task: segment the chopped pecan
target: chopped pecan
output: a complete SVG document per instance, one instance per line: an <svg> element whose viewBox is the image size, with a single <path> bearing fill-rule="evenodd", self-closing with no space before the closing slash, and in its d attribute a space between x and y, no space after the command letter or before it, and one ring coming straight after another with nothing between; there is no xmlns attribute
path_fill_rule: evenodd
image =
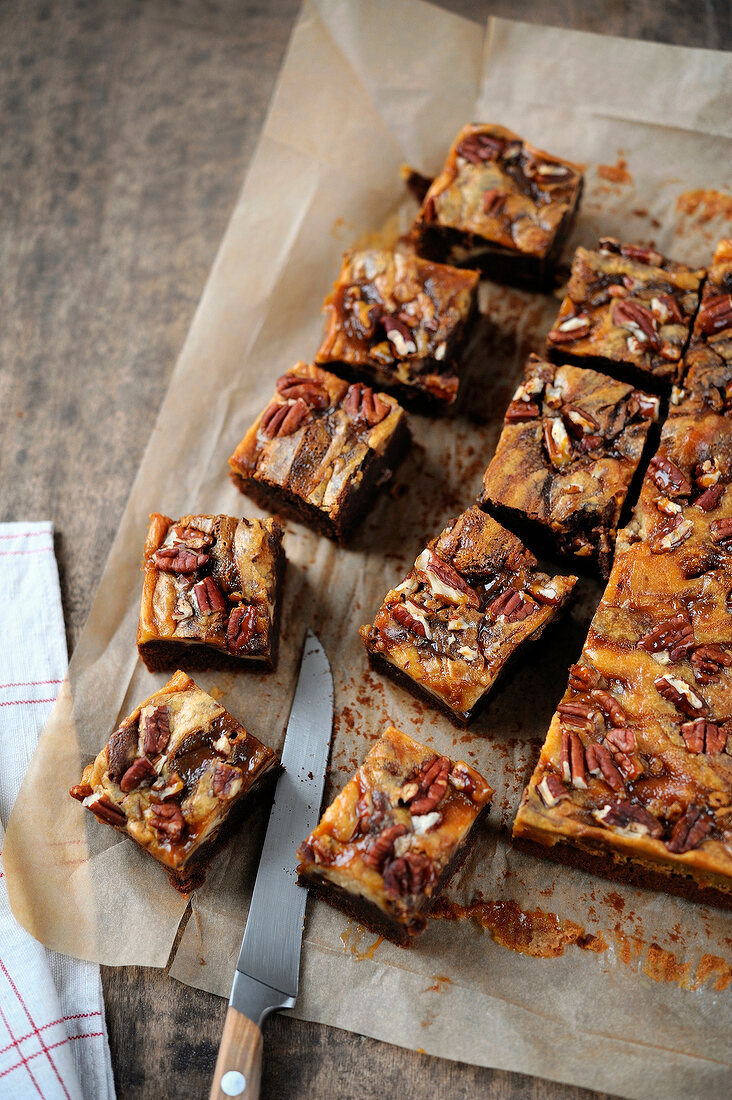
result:
<svg viewBox="0 0 732 1100"><path fill-rule="evenodd" d="M404 856L389 863L384 870L384 889L387 894L394 897L423 894L433 883L436 878L432 861L424 854L416 852L407 852Z"/></svg>
<svg viewBox="0 0 732 1100"><path fill-rule="evenodd" d="M367 387L360 383L350 385L342 404L344 409L352 418L364 420L371 426L378 424L388 415L390 408L388 404L382 400L380 396L374 393L371 387Z"/></svg>
<svg viewBox="0 0 732 1100"><path fill-rule="evenodd" d="M82 801L93 794L93 787L87 783L72 786L69 792L71 796L79 801Z"/></svg>
<svg viewBox="0 0 732 1100"><path fill-rule="evenodd" d="M583 744L578 734L562 729L562 741L560 753L560 760L562 776L565 783L570 783L578 789L587 789L586 775L585 752Z"/></svg>
<svg viewBox="0 0 732 1100"><path fill-rule="evenodd" d="M682 678L666 675L654 680L654 685L660 694L682 712L691 717L697 717L707 713L708 708L704 700L699 697Z"/></svg>
<svg viewBox="0 0 732 1100"><path fill-rule="evenodd" d="M694 469L694 483L700 489L704 489L709 488L719 483L721 476L721 470L717 464L716 460L705 460Z"/></svg>
<svg viewBox="0 0 732 1100"><path fill-rule="evenodd" d="M657 420L659 415L660 403L659 398L647 394L642 391L634 390L628 401L628 412L631 417L638 415L645 419Z"/></svg>
<svg viewBox="0 0 732 1100"><path fill-rule="evenodd" d="M407 827L402 824L396 824L388 827L375 837L363 853L363 859L366 864L381 872L383 866L393 853L394 843L397 838L407 833Z"/></svg>
<svg viewBox="0 0 732 1100"><path fill-rule="evenodd" d="M555 162L550 163L538 160L534 157L526 158L523 170L526 177L533 180L539 185L549 185L566 181L573 173L569 166Z"/></svg>
<svg viewBox="0 0 732 1100"><path fill-rule="evenodd" d="M182 545L175 545L158 549L152 556L152 560L159 570L166 572L175 572L183 574L190 574L205 565L209 560L210 555L192 550Z"/></svg>
<svg viewBox="0 0 732 1100"><path fill-rule="evenodd" d="M232 789L237 781L242 779L242 772L240 768L218 761L214 764L212 776L212 793L214 797L225 799L230 797L232 793Z"/></svg>
<svg viewBox="0 0 732 1100"><path fill-rule="evenodd" d="M706 684L719 679L723 668L728 668L732 663L732 656L721 646L717 644L710 644L697 647L691 655L690 660L692 665L695 678L699 683Z"/></svg>
<svg viewBox="0 0 732 1100"><path fill-rule="evenodd" d="M550 809L560 801L571 797L559 777L552 773L548 773L537 786L537 790L544 804Z"/></svg>
<svg viewBox="0 0 732 1100"><path fill-rule="evenodd" d="M398 603L389 607L390 613L394 619L407 629L421 637L431 639L431 633L426 616L423 611L410 600L403 603Z"/></svg>
<svg viewBox="0 0 732 1100"><path fill-rule="evenodd" d="M714 722L709 721L703 718L684 723L681 727L681 733L688 751L694 754L706 753L711 754L717 754L723 752L726 746L727 734L723 727Z"/></svg>
<svg viewBox="0 0 732 1100"><path fill-rule="evenodd" d="M651 311L636 301L625 299L621 299L614 304L612 312L612 321L616 326L630 327L638 340L647 343L655 350L661 350L662 342L657 330L655 319Z"/></svg>
<svg viewBox="0 0 732 1100"><path fill-rule="evenodd" d="M146 713L140 716L144 723L143 742L143 750L146 755L158 755L164 751L169 741L171 732L169 710L167 706L156 706L148 713L145 707Z"/></svg>
<svg viewBox="0 0 732 1100"><path fill-rule="evenodd" d="M724 543L732 539L732 518L726 518L714 521L710 525L710 535L714 543Z"/></svg>
<svg viewBox="0 0 732 1100"><path fill-rule="evenodd" d="M593 811L593 816L602 824L608 827L638 835L649 835L655 838L661 838L663 831L662 826L658 820L641 806L625 800L613 804L604 806L601 810Z"/></svg>
<svg viewBox="0 0 732 1100"><path fill-rule="evenodd" d="M571 404L565 404L563 410L563 416L569 431L576 435L585 436L599 431L599 424L593 417L579 406Z"/></svg>
<svg viewBox="0 0 732 1100"><path fill-rule="evenodd" d="M691 493L692 487L689 481L680 469L668 459L656 455L649 462L647 474L660 490L669 496L686 496Z"/></svg>
<svg viewBox="0 0 732 1100"><path fill-rule="evenodd" d="M153 765L146 755L137 759L125 772L120 781L120 788L124 793L128 793L144 782L149 780L153 780L157 778L157 773Z"/></svg>
<svg viewBox="0 0 732 1100"><path fill-rule="evenodd" d="M587 767L591 774L602 777L612 789L618 792L625 792L625 785L622 776L616 765L608 748L603 744L592 743L586 747L586 759Z"/></svg>
<svg viewBox="0 0 732 1100"><path fill-rule="evenodd" d="M448 777L450 784L470 798L475 792L475 782L473 777L463 762L456 762Z"/></svg>
<svg viewBox="0 0 732 1100"><path fill-rule="evenodd" d="M505 416L505 423L525 422L537 418L540 414L539 406L534 401L514 400L508 406Z"/></svg>
<svg viewBox="0 0 732 1100"><path fill-rule="evenodd" d="M668 521L655 528L648 540L648 547L653 554L667 553L673 550L692 535L694 527L693 521L678 514Z"/></svg>
<svg viewBox="0 0 732 1100"><path fill-rule="evenodd" d="M561 702L556 709L563 723L572 727L590 732L595 728L599 710L591 703L578 700L570 702Z"/></svg>
<svg viewBox="0 0 732 1100"><path fill-rule="evenodd" d="M634 730L628 727L616 727L609 730L605 737L605 742L610 746L610 751L614 754L618 752L627 754L635 751L636 747L636 740Z"/></svg>
<svg viewBox="0 0 732 1100"><path fill-rule="evenodd" d="M486 607L492 621L497 621L502 619L506 622L513 623L522 620L532 614L537 605L523 593L518 591L515 587L510 586Z"/></svg>
<svg viewBox="0 0 732 1100"><path fill-rule="evenodd" d="M710 335L723 330L732 326L732 294L722 294L709 299L703 303L696 320L696 326L703 334Z"/></svg>
<svg viewBox="0 0 732 1100"><path fill-rule="evenodd" d="M182 544L191 550L205 550L212 545L215 540L213 535L202 531L199 529L189 526L184 527L177 524L172 526L171 530L175 544Z"/></svg>
<svg viewBox="0 0 732 1100"><path fill-rule="evenodd" d="M644 649L650 653L664 651L668 651L670 659L675 662L684 659L694 647L695 643L693 627L685 612L679 612L668 619L664 620L649 631L637 642L637 647Z"/></svg>
<svg viewBox="0 0 732 1100"><path fill-rule="evenodd" d="M553 343L568 343L586 337L590 330L590 318L585 314L581 313L565 318L547 334L547 340Z"/></svg>
<svg viewBox="0 0 732 1100"><path fill-rule="evenodd" d="M651 299L651 309L654 315L660 324L665 324L670 321L674 323L683 323L684 317L679 305L675 298L669 295L660 295Z"/></svg>
<svg viewBox="0 0 732 1100"><path fill-rule="evenodd" d="M620 254L629 259L652 266L662 266L664 259L663 255L657 250L641 246L622 244L616 239L611 237L601 237L598 243L598 251Z"/></svg>
<svg viewBox="0 0 732 1100"><path fill-rule="evenodd" d="M357 832L362 835L382 832L391 817L392 808L390 799L386 793L377 789L365 791L359 799L356 808L358 819Z"/></svg>
<svg viewBox="0 0 732 1100"><path fill-rule="evenodd" d="M137 755L138 733L137 728L133 725L123 725L110 736L107 746L107 771L110 778L116 781L121 777L133 761Z"/></svg>
<svg viewBox="0 0 732 1100"><path fill-rule="evenodd" d="M713 510L717 507L726 487L720 482L718 482L703 491L694 501L694 505L703 511L708 512Z"/></svg>
<svg viewBox="0 0 732 1100"><path fill-rule="evenodd" d="M418 790L412 798L407 800L410 812L413 816L417 816L428 813L435 809L446 793L450 768L450 760L446 757L442 756L424 763L413 780L418 786Z"/></svg>
<svg viewBox="0 0 732 1100"><path fill-rule="evenodd" d="M212 577L208 576L194 586L193 591L197 601L199 609L201 613L226 611L227 607L227 603L220 589Z"/></svg>
<svg viewBox="0 0 732 1100"><path fill-rule="evenodd" d="M418 349L412 332L407 324L395 317L383 316L382 321L388 339L398 356L403 357L416 353Z"/></svg>
<svg viewBox="0 0 732 1100"><path fill-rule="evenodd" d="M94 813L97 818L113 826L123 826L127 820L125 812L118 806L102 794L94 794L84 799L83 805Z"/></svg>
<svg viewBox="0 0 732 1100"><path fill-rule="evenodd" d="M506 196L504 193L497 189L490 189L483 192L483 213L488 216L497 216L503 206Z"/></svg>
<svg viewBox="0 0 732 1100"><path fill-rule="evenodd" d="M227 647L230 652L237 652L245 648L250 643L257 633L257 614L255 606L237 606L232 610L227 627Z"/></svg>
<svg viewBox="0 0 732 1100"><path fill-rule="evenodd" d="M627 721L627 715L623 708L610 692L599 689L593 689L590 693L591 697L597 704L610 723L614 726L619 727L624 726Z"/></svg>
<svg viewBox="0 0 732 1100"><path fill-rule="evenodd" d="M181 840L186 828L186 823L179 805L167 802L165 803L153 803L150 808L149 820L151 825L161 834L173 843Z"/></svg>
<svg viewBox="0 0 732 1100"><path fill-rule="evenodd" d="M293 403L282 403L275 401L271 402L262 415L260 422L260 429L267 438L286 437L292 434L312 418L309 405L299 396Z"/></svg>
<svg viewBox="0 0 732 1100"><path fill-rule="evenodd" d="M690 805L681 818L676 822L670 838L666 843L668 850L675 854L680 854L691 850L697 847L711 831L713 823L711 818L698 806Z"/></svg>
<svg viewBox="0 0 732 1100"><path fill-rule="evenodd" d="M466 605L477 609L481 604L477 593L450 564L441 559L430 550L426 548L415 561L415 570L428 584L435 595L441 596L458 605Z"/></svg>
<svg viewBox="0 0 732 1100"><path fill-rule="evenodd" d="M500 155L505 146L505 140L479 132L469 134L462 140L456 148L456 154L477 166L482 162L491 161Z"/></svg>
<svg viewBox="0 0 732 1100"><path fill-rule="evenodd" d="M543 420L543 432L545 445L550 461L555 468L560 469L571 463L574 458L571 442L563 421L558 417L551 417Z"/></svg>
<svg viewBox="0 0 732 1100"><path fill-rule="evenodd" d="M577 692L581 692L598 686L600 681L600 673L595 669L586 665L573 664L569 670L569 685L571 689Z"/></svg>
<svg viewBox="0 0 732 1100"><path fill-rule="evenodd" d="M277 379L276 388L278 393L287 400L294 400L301 398L307 405L320 409L326 408L330 403L329 396L324 386L315 380L298 375L293 372L289 372Z"/></svg>

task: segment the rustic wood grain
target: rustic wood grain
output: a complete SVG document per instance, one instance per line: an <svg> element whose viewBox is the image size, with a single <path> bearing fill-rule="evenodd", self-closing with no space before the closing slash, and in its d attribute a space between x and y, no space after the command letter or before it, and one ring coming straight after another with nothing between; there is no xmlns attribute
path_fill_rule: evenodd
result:
<svg viewBox="0 0 732 1100"><path fill-rule="evenodd" d="M254 146L297 9L297 0L6 0L0 7L0 251L3 289L0 334L0 518L54 520L70 649L80 634L136 470ZM518 1075L443 1061L333 1029L276 1016L264 1024L264 1098L433 1096L578 1100L599 1094ZM222 1000L179 984L158 971L128 968L103 972L110 1038L119 1098L206 1096L227 1008ZM443 7L477 18L493 15L694 46L732 48L732 7L727 0L607 0L553 0L443 0Z"/></svg>

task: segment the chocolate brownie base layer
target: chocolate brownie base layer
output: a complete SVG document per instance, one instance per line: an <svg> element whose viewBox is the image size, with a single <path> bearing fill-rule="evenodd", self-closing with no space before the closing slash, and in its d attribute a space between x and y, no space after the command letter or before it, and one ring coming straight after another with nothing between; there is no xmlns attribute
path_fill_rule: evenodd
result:
<svg viewBox="0 0 732 1100"><path fill-rule="evenodd" d="M386 469L394 473L405 456L409 447L411 436L406 423L401 423L381 457L374 455L363 473L363 477L356 491L351 492L342 511L334 518L296 494L282 487L255 477L246 477L232 470L230 477L239 490L263 508L303 524L341 545L345 544L356 525L362 520L381 484Z"/></svg>
<svg viewBox="0 0 732 1100"><path fill-rule="evenodd" d="M558 365L570 365L586 369L591 369L655 395L667 398L674 382L674 376L671 374L664 378L642 370L632 363L608 359L601 356L577 355L563 349L547 345L546 358ZM661 408L659 418L659 424L665 418L666 408Z"/></svg>
<svg viewBox="0 0 732 1100"><path fill-rule="evenodd" d="M466 728L483 703L485 696L480 700L479 704L463 717L455 712L436 695L424 688L416 681L383 657L369 651L369 662L373 670L389 678L400 687L405 689L418 699L426 701L433 707L445 714L457 728L462 729Z"/></svg>
<svg viewBox="0 0 732 1100"><path fill-rule="evenodd" d="M599 547L596 542L591 543L593 554L580 558L570 550L569 544L580 532L589 539L591 531L598 529L603 532L607 530L606 516L596 513L586 519L595 520L596 526L579 525L570 531L553 531L545 525L522 512L480 497L478 501L480 507L507 529L518 536L537 557L560 559L571 564L572 569L590 576L596 576L598 571L603 579L608 580L612 563L612 552ZM607 510L612 514L612 504Z"/></svg>
<svg viewBox="0 0 732 1100"><path fill-rule="evenodd" d="M605 850L596 849L592 846L560 841L548 846L526 837L514 836L512 842L514 847L531 855L550 860L614 881L679 896L698 903L726 909L732 909L732 894L713 885L703 886L691 875L670 869L666 870Z"/></svg>

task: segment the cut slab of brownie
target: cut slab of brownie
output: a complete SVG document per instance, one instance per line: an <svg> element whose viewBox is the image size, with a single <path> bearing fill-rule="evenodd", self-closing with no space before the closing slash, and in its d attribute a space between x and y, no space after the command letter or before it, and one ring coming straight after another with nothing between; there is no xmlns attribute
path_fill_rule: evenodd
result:
<svg viewBox="0 0 732 1100"><path fill-rule="evenodd" d="M493 791L483 777L463 761L455 762L422 745L391 726L369 752L359 770L324 813L318 825L299 848L299 882L321 898L400 946L411 946L416 936L424 930L428 913L445 884L465 858L477 820L487 808Z"/></svg>
<svg viewBox="0 0 732 1100"><path fill-rule="evenodd" d="M377 489L388 481L411 443L406 413L394 398L360 383L349 384L338 377L313 365L299 362L277 381L274 397L252 425L230 459L231 477L239 489L263 506L289 516L342 543L365 516Z"/></svg>
<svg viewBox="0 0 732 1100"><path fill-rule="evenodd" d="M571 669L569 687L555 714L535 772L525 792L514 826L514 837L543 854L622 880L648 885L700 901L732 907L732 597L732 410L721 403L726 384L732 380L732 359L724 375L716 364L710 373L696 366L687 377L684 396L671 409L656 457L652 458L632 521L619 536L611 579L593 620L579 663Z"/></svg>
<svg viewBox="0 0 732 1100"><path fill-rule="evenodd" d="M732 279L732 240L726 239L719 242L703 289L700 308L694 322L691 339L684 360L686 374L690 379L690 398L703 410L729 413L732 408ZM672 401L677 402L681 396L674 393Z"/></svg>
<svg viewBox="0 0 732 1100"><path fill-rule="evenodd" d="M655 249L623 244L610 237L600 240L597 251L577 248L573 259L569 284L556 321L547 338L549 357L556 362L586 366L658 393L667 393L680 376L682 356L686 347L706 272L668 259Z"/></svg>
<svg viewBox="0 0 732 1100"><path fill-rule="evenodd" d="M423 200L413 231L418 252L434 260L480 268L491 278L542 289L553 277L554 269L580 201L584 180L580 166L535 148L507 128L492 124L469 124L459 132L440 174L433 180Z"/></svg>
<svg viewBox="0 0 732 1100"><path fill-rule="evenodd" d="M315 362L329 365L345 376L385 388L407 402L435 410L455 402L460 382L461 354L476 307L478 273L420 259L413 251L389 251L373 249L346 253L338 280L325 302L326 328Z"/></svg>
<svg viewBox="0 0 732 1100"><path fill-rule="evenodd" d="M539 541L558 554L594 560L604 578L608 578L619 517L644 450L650 426L658 417L659 399L590 370L569 366L556 366L531 355L526 366L524 378L508 408L497 450L485 473L479 502L510 527L539 536Z"/></svg>
<svg viewBox="0 0 732 1100"><path fill-rule="evenodd" d="M137 707L119 726L100 753L84 770L80 783L69 792L100 820L122 832L166 868L171 883L184 894L203 883L209 863L230 830L259 793L274 780L281 768L274 752L251 735L218 703L180 670L166 684Z"/></svg>
<svg viewBox="0 0 732 1100"><path fill-rule="evenodd" d="M187 515L176 521L156 512L151 517L144 550L144 578L137 641L139 654L150 671L180 667L188 670L212 668L271 670L276 666L285 561L281 526L276 519L239 519L223 515Z"/></svg>
<svg viewBox="0 0 732 1100"><path fill-rule="evenodd" d="M406 579L387 594L372 623L361 628L360 633L374 667L442 709L460 725L466 725L508 661L527 640L537 638L569 598L577 577L550 576L538 570L537 561L520 540L475 506L454 520L419 556Z"/></svg>

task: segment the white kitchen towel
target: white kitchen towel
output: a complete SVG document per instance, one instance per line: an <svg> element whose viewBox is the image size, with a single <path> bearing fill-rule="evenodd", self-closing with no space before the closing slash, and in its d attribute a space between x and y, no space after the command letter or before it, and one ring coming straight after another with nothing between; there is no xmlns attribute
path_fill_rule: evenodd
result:
<svg viewBox="0 0 732 1100"><path fill-rule="evenodd" d="M0 1098L42 1097L46 1100L114 1100L115 1092L106 1029L99 967L46 950L17 924L11 912L4 880L0 853ZM0 524L0 850L9 815L26 769L67 669L67 651L52 526L49 522Z"/></svg>

